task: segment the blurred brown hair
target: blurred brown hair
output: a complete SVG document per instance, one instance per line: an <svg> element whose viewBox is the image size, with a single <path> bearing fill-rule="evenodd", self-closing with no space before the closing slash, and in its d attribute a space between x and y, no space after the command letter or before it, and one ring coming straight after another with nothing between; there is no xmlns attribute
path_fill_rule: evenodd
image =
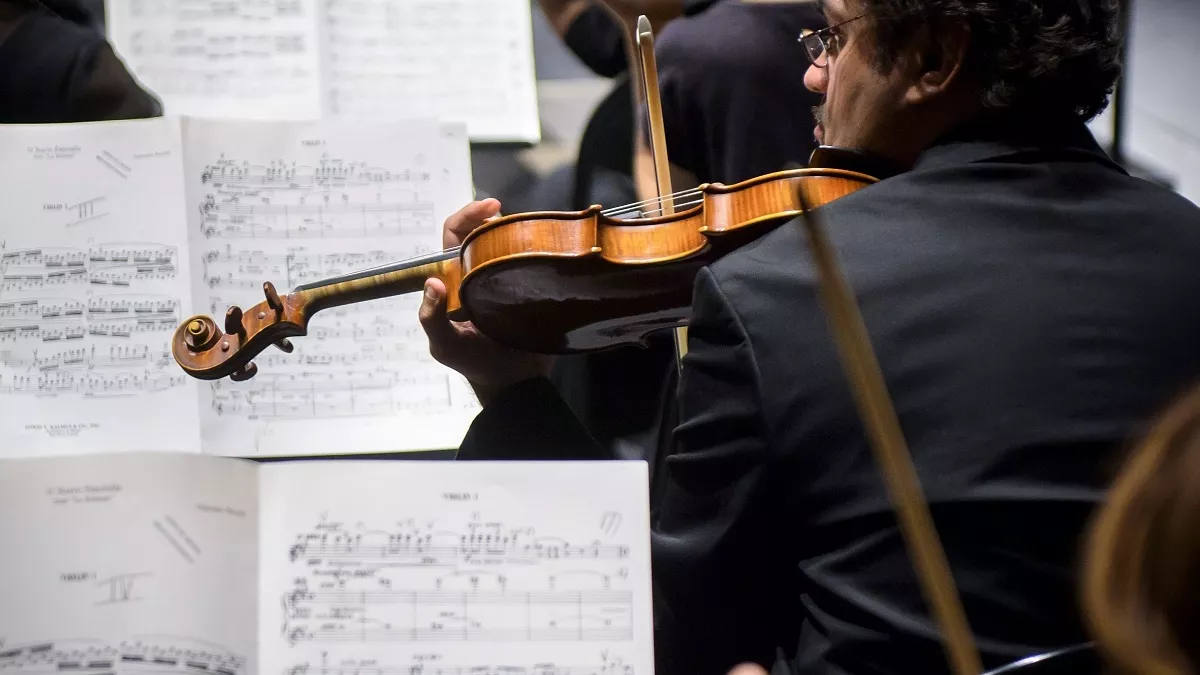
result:
<svg viewBox="0 0 1200 675"><path fill-rule="evenodd" d="M1143 675L1200 675L1200 386L1181 398L1158 419L1142 443L1132 453L1116 479L1089 532L1085 552L1083 582L1083 601L1086 618L1099 648L1117 673Z"/></svg>

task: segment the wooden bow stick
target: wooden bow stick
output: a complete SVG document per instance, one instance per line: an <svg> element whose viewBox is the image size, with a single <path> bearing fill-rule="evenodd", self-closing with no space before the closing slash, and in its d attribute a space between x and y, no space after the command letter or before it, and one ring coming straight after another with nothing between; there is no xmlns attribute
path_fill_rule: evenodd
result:
<svg viewBox="0 0 1200 675"><path fill-rule="evenodd" d="M884 379L853 293L841 270L835 254L816 213L811 212L803 190L799 190L799 199L802 206L802 220L810 240L819 278L819 291L838 351L877 462L881 470L904 537L927 599L944 636L949 660L956 675L980 675L982 665L968 622L899 423L897 414L887 391Z"/></svg>
<svg viewBox="0 0 1200 675"><path fill-rule="evenodd" d="M651 24L646 14L638 17L635 43L637 48L642 78L642 89L647 116L656 183L657 200L660 206L662 216L674 215L675 211L669 159L667 152L659 83L654 48L655 43ZM677 367L682 367L682 359L687 351L687 327L677 327L675 331L675 339Z"/></svg>

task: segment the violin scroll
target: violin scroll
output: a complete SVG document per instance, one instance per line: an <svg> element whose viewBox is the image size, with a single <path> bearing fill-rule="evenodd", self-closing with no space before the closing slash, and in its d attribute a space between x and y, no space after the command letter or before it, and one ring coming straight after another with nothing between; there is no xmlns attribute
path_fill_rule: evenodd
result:
<svg viewBox="0 0 1200 675"><path fill-rule="evenodd" d="M250 360L268 347L273 345L286 353L291 353L295 348L288 338L307 334L307 310L305 298L296 295L280 296L270 281L263 284L265 300L245 311L236 306L230 307L225 314L223 329L209 316L193 316L182 323L177 329L172 340L172 352L175 359L188 374L199 379L216 380L227 376L234 381L245 381L255 376L258 367Z"/></svg>

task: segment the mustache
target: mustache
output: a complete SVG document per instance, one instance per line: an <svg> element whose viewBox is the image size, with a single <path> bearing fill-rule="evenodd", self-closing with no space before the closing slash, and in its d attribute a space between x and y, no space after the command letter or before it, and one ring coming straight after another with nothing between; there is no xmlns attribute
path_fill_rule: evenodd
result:
<svg viewBox="0 0 1200 675"><path fill-rule="evenodd" d="M812 111L814 120L817 125L824 126L826 117L826 103L822 102L821 104L812 107Z"/></svg>

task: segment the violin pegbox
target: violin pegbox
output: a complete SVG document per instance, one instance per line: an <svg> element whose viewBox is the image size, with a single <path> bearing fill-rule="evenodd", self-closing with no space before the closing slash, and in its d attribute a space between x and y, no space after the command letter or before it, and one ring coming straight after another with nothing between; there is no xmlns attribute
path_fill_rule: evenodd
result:
<svg viewBox="0 0 1200 675"><path fill-rule="evenodd" d="M176 331L172 344L172 350L176 360L188 374L201 379L213 380L229 376L231 380L238 382L250 379L257 373L257 367L250 359L271 345L286 353L292 353L295 349L288 337L306 334L305 326L289 319L286 304L270 282L265 282L262 287L266 299L245 312L238 306L230 306L225 314L223 330L209 316L195 316L182 323Z"/></svg>

